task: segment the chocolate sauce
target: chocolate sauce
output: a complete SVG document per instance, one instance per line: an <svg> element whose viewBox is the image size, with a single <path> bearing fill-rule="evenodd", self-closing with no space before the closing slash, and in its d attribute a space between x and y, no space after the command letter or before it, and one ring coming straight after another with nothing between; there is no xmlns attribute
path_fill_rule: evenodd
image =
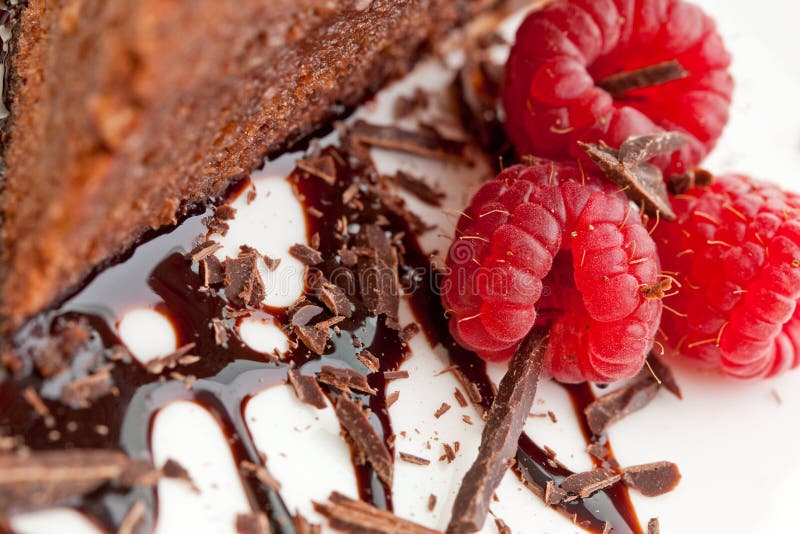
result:
<svg viewBox="0 0 800 534"><path fill-rule="evenodd" d="M73 447L121 449L133 457L150 459L151 424L157 411L171 401L184 400L199 403L214 416L228 437L237 466L243 461L262 463L243 418L246 402L265 387L285 383L289 368L294 367L304 374L315 374L323 364L350 368L366 375L376 394L353 394L351 398L369 410L369 422L391 450L393 432L387 406L385 371L395 371L409 354L395 323L370 313L359 295L358 280L344 289L354 308L352 316L339 323L321 358L300 343L279 361L247 348L236 332L237 314L232 312L223 290L201 290L202 278L186 255L194 240L205 233L201 222L204 214L195 214L176 228L140 245L126 260L98 274L89 284L58 308L40 315L21 330L14 343L25 364L17 377L0 383L0 435L24 436L25 446L35 450ZM383 182L371 165L335 149L325 149L335 159L337 180L333 185L297 170L289 178L308 212L323 216L307 216L310 235L318 233L323 263L307 270L308 288L319 273L341 286L340 276L349 281L354 271L343 265L340 249L355 246L360 227L378 223L400 248L400 281L423 331L432 345L442 344L461 376L474 386L472 396L480 410L488 411L495 394L482 359L457 345L450 334L437 290L442 276L434 270L397 205L389 206ZM155 376L130 357L111 363L111 356L122 343L115 332L117 318L133 306L153 306L172 319L180 345L195 343L191 353L200 357L198 362L179 368L180 374L197 378L190 389L169 370ZM66 320L86 320L91 336L71 361L67 377L80 377L98 360L112 365L111 376L118 391L93 401L87 409L67 406L57 398L61 377L42 378L33 368L34 356ZM601 532L607 520L616 532L642 532L624 486L617 484L588 498L559 505L560 510L587 530ZM155 491L143 487L129 491L109 484L79 500L77 507L114 531L133 502L141 497L149 505L146 526L155 525ZM527 486L542 496L547 480L558 482L573 472L550 461L545 452L524 433L519 442L516 470ZM266 511L274 532L295 533L294 523L279 493L250 475L241 475L253 509ZM369 463L355 466L361 498L380 508L392 509L391 488L385 486ZM24 387L35 387L55 419L55 426L49 427L21 397ZM366 348L379 360L379 369L373 373L355 356ZM265 309L248 311L250 315L274 317L281 325L288 322L284 311ZM219 345L211 319L222 321L229 333L227 343ZM354 183L359 189L354 202L342 203L342 194ZM579 405L588 401L589 390L570 388ZM342 393L334 388L322 386L332 400ZM341 232L334 230L343 216L346 220ZM109 430L101 435L94 428L104 424Z"/></svg>

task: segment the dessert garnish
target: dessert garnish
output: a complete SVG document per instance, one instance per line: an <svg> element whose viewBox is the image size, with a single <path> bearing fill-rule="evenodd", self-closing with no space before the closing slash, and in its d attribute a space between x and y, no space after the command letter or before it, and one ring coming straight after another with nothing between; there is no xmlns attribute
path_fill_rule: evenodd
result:
<svg viewBox="0 0 800 534"><path fill-rule="evenodd" d="M730 58L711 18L695 5L679 0L646 0L634 3L609 0L568 0L551 3L530 14L519 28L507 65L503 97L506 114L506 131L520 153L555 159L577 158L582 156L576 142L604 143L616 148L631 136L656 133L663 130L679 131L687 135L688 143L669 157L658 158L653 162L668 174L680 174L696 167L715 144L727 122L733 84L728 72Z"/></svg>
<svg viewBox="0 0 800 534"><path fill-rule="evenodd" d="M663 221L655 230L654 238L660 250L664 268L672 272L681 289L670 301L662 323L665 336L664 343L676 352L733 377L744 378L770 377L798 366L800 351L800 313L797 306L800 291L800 197L771 185L739 175L726 175L686 190L671 200L678 219L674 222Z"/></svg>

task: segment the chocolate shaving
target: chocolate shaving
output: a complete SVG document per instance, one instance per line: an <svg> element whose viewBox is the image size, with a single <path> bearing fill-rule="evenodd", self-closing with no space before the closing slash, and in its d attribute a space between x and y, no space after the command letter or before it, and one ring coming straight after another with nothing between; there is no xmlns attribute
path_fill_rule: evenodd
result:
<svg viewBox="0 0 800 534"><path fill-rule="evenodd" d="M510 528L501 518L495 517L495 523L498 533L499 534L513 534Z"/></svg>
<svg viewBox="0 0 800 534"><path fill-rule="evenodd" d="M296 534L321 534L321 527L318 525L310 524L307 519L298 512L294 516L294 525Z"/></svg>
<svg viewBox="0 0 800 534"><path fill-rule="evenodd" d="M38 451L25 456L10 454L0 455L0 509L5 510L15 506L40 506L54 503L61 500L86 494L96 489L105 483L119 478L128 466L128 459L126 455L116 450L70 449L66 450Z"/></svg>
<svg viewBox="0 0 800 534"><path fill-rule="evenodd" d="M378 371L380 363L377 357L368 350L365 349L360 352L356 354L356 358L368 369L372 372Z"/></svg>
<svg viewBox="0 0 800 534"><path fill-rule="evenodd" d="M682 399L682 393L673 373L671 369L662 362L662 359L652 354L647 359L647 364L649 367L649 371L656 377L659 384L679 399Z"/></svg>
<svg viewBox="0 0 800 534"><path fill-rule="evenodd" d="M467 406L468 404L466 399L460 389L456 388L455 388L454 392L454 396L457 402L462 408Z"/></svg>
<svg viewBox="0 0 800 534"><path fill-rule="evenodd" d="M267 487L275 491L279 491L281 487L280 483L269 473L265 466L244 460L240 464L240 468L243 475L251 475Z"/></svg>
<svg viewBox="0 0 800 534"><path fill-rule="evenodd" d="M411 193L423 202L432 206L439 207L442 205L442 200L446 197L445 193L429 185L422 179L400 170L390 179L407 191Z"/></svg>
<svg viewBox="0 0 800 534"><path fill-rule="evenodd" d="M151 360L147 363L145 367L148 372L152 374L160 374L166 369L173 369L180 364L184 364L185 362L194 363L200 359L196 359L184 360L188 353L196 347L196 343L192 342L180 347L170 354L162 357Z"/></svg>
<svg viewBox="0 0 800 534"><path fill-rule="evenodd" d="M290 247L289 252L291 255L305 265L311 266L318 265L324 261L320 252L304 244L295 244Z"/></svg>
<svg viewBox="0 0 800 534"><path fill-rule="evenodd" d="M393 460L384 443L376 433L360 406L344 396L337 398L335 406L335 411L340 423L361 455L370 463L380 479L386 486L391 487L393 478Z"/></svg>
<svg viewBox="0 0 800 534"><path fill-rule="evenodd" d="M579 142L580 146L591 160L600 168L610 181L619 186L631 200L641 205L648 214L655 216L659 214L665 219L671 221L675 219L675 214L670 204L666 189L660 169L644 161L636 162L630 162L622 161L618 151L601 144L590 144Z"/></svg>
<svg viewBox="0 0 800 534"><path fill-rule="evenodd" d="M307 326L311 321L313 319L323 312L323 309L319 306L310 303L308 304L304 304L292 309L290 313L290 323L294 326Z"/></svg>
<svg viewBox="0 0 800 534"><path fill-rule="evenodd" d="M391 512L379 509L362 501L356 501L337 492L333 492L329 497L330 504L314 503L314 507L316 511L327 518L331 527L336 530L353 534L441 534L441 533L405 519L396 516Z"/></svg>
<svg viewBox="0 0 800 534"><path fill-rule="evenodd" d="M265 265L270 272L274 272L278 267L282 261L280 258L274 259L264 254L263 258Z"/></svg>
<svg viewBox="0 0 800 534"><path fill-rule="evenodd" d="M138 498L132 505L122 520L117 530L117 534L134 534L137 530L145 515L146 511L145 502Z"/></svg>
<svg viewBox="0 0 800 534"><path fill-rule="evenodd" d="M319 409L323 409L327 406L324 394L315 378L311 376L301 374L295 369L291 369L288 373L288 379L293 388L298 399L302 402L315 407Z"/></svg>
<svg viewBox="0 0 800 534"><path fill-rule="evenodd" d="M267 515L262 512L252 512L245 514L238 514L236 517L236 530L237 534L270 534L269 521Z"/></svg>
<svg viewBox="0 0 800 534"><path fill-rule="evenodd" d="M653 463L628 467L622 469L622 478L627 486L638 491L644 495L651 497L661 495L673 490L677 486L681 479L681 475L677 465L671 462L662 461Z"/></svg>
<svg viewBox="0 0 800 534"><path fill-rule="evenodd" d="M417 111L427 107L429 100L428 95L425 91L418 87L416 87L413 93L409 96L401 96L396 99L394 109L394 114L395 118L405 118Z"/></svg>
<svg viewBox="0 0 800 534"><path fill-rule="evenodd" d="M203 287L209 287L221 284L224 282L224 267L222 263L215 255L208 255L208 256L199 261L200 272L203 282Z"/></svg>
<svg viewBox="0 0 800 534"><path fill-rule="evenodd" d="M220 220L226 221L231 220L235 217L237 210L233 207L227 204L219 206L215 209L214 217Z"/></svg>
<svg viewBox="0 0 800 534"><path fill-rule="evenodd" d="M224 263L225 274L224 279L226 289L225 293L229 301L237 307L259 307L266 294L264 283L258 270L257 263L259 256L255 250L242 247L238 256L234 259L228 258Z"/></svg>
<svg viewBox="0 0 800 534"><path fill-rule="evenodd" d="M324 364L321 368L318 378L319 382L333 386L344 392L350 392L350 390L354 390L372 395L376 394L378 391L370 386L366 376L350 368L338 368Z"/></svg>
<svg viewBox="0 0 800 534"><path fill-rule="evenodd" d="M222 244L212 241L206 241L195 247L189 254L189 259L193 262L199 262L223 248Z"/></svg>
<svg viewBox="0 0 800 534"><path fill-rule="evenodd" d="M319 299L333 314L349 318L352 314L351 303L342 289L334 284L324 281L320 284L319 293Z"/></svg>
<svg viewBox="0 0 800 534"><path fill-rule="evenodd" d="M588 454L597 460L603 462L608 456L608 450L606 446L597 442L593 442L588 445L586 450Z"/></svg>
<svg viewBox="0 0 800 534"><path fill-rule="evenodd" d="M435 494L430 494L428 498L427 507L429 512L433 511L435 507L437 502L437 498Z"/></svg>
<svg viewBox="0 0 800 534"><path fill-rule="evenodd" d="M594 435L600 435L612 424L648 405L655 397L660 387L645 368L642 372L624 386L595 400L585 408L584 412L589 427Z"/></svg>
<svg viewBox="0 0 800 534"><path fill-rule="evenodd" d="M323 155L316 158L306 158L298 160L296 164L299 169L310 175L321 179L331 186L335 185L337 175L336 166L332 156L328 155Z"/></svg>
<svg viewBox="0 0 800 534"><path fill-rule="evenodd" d="M79 408L88 408L94 400L104 397L114 391L110 371L107 367L99 370L93 374L82 378L76 379L64 385L61 390L61 402L67 405Z"/></svg>
<svg viewBox="0 0 800 534"><path fill-rule="evenodd" d="M608 76L597 82L597 86L603 89L616 98L621 97L631 91L648 87L660 85L687 77L690 73L675 59L638 69L618 73Z"/></svg>
<svg viewBox="0 0 800 534"><path fill-rule="evenodd" d="M354 142L369 146L409 153L415 155L461 162L464 158L464 153L466 146L463 142L442 137L436 134L429 132L412 131L393 126L389 126L370 124L363 121L356 121L349 130L349 135Z"/></svg>
<svg viewBox="0 0 800 534"><path fill-rule="evenodd" d="M544 500L546 504L551 505L557 505L561 503L565 500L567 496L567 492L559 486L555 485L555 484L552 480L548 480L546 484L545 491Z"/></svg>
<svg viewBox="0 0 800 534"><path fill-rule="evenodd" d="M647 534L660 534L660 524L658 518L650 518L647 525Z"/></svg>
<svg viewBox="0 0 800 534"><path fill-rule="evenodd" d="M212 318L211 323L212 328L214 335L214 339L217 346L223 346L227 344L229 337L228 332L224 324L220 319L216 318Z"/></svg>
<svg viewBox="0 0 800 534"><path fill-rule="evenodd" d="M434 414L434 415L436 419L440 418L443 414L450 410L451 406L447 403L443 402L439 408L438 408Z"/></svg>
<svg viewBox="0 0 800 534"><path fill-rule="evenodd" d="M626 139L619 148L619 159L626 164L633 164L650 160L658 156L670 154L680 148L688 142L687 136L679 132L670 131L654 134L632 136Z"/></svg>
<svg viewBox="0 0 800 534"><path fill-rule="evenodd" d="M708 171L701 169L693 169L679 175L671 175L668 179L668 188L670 192L676 195L683 194L696 187L705 187L713 184L713 175Z"/></svg>
<svg viewBox="0 0 800 534"><path fill-rule="evenodd" d="M456 455L453 446L447 443L443 443L442 445L444 453L439 459L440 462L445 461L446 459L447 463L452 463L455 459Z"/></svg>
<svg viewBox="0 0 800 534"><path fill-rule="evenodd" d="M327 331L320 329L315 326L294 326L293 330L298 339L309 349L317 355L323 356L328 339Z"/></svg>
<svg viewBox="0 0 800 534"><path fill-rule="evenodd" d="M386 408L390 407L399 399L400 393L399 391L394 391L393 393L389 394L386 398Z"/></svg>
<svg viewBox="0 0 800 534"><path fill-rule="evenodd" d="M416 323L410 323L401 329L399 333L399 337L402 342L407 342L415 336L420 332L420 326Z"/></svg>
<svg viewBox="0 0 800 534"><path fill-rule="evenodd" d="M567 477L559 484L560 488L569 494L564 501L569 501L571 497L584 499L590 496L594 493L614 484L621 479L621 475L609 469L599 468L594 470L574 474Z"/></svg>
<svg viewBox="0 0 800 534"><path fill-rule="evenodd" d="M369 311L377 315L384 314L387 318L387 325L391 327L396 324L399 312L399 303L400 289L398 271L399 259L396 251L382 229L374 225L366 225L361 227L357 239L361 252L358 261L358 267L362 300Z"/></svg>
<svg viewBox="0 0 800 534"><path fill-rule="evenodd" d="M383 373L384 379L387 381L401 379L405 379L409 378L409 373L405 370L399 370L395 371L388 371Z"/></svg>
<svg viewBox="0 0 800 534"><path fill-rule="evenodd" d="M26 387L22 392L22 395L25 400L44 421L46 426L50 427L54 426L55 421L49 409L34 388L30 387Z"/></svg>
<svg viewBox="0 0 800 534"><path fill-rule="evenodd" d="M401 452L399 454L400 459L406 462L418 465L428 465L432 462L429 460L409 453Z"/></svg>
<svg viewBox="0 0 800 534"><path fill-rule="evenodd" d="M451 534L478 532L484 524L493 494L516 453L518 441L533 403L544 358L547 333L535 327L526 337L517 349L501 382L497 395L491 408L482 435L477 458L465 476L453 505L453 511L447 531Z"/></svg>

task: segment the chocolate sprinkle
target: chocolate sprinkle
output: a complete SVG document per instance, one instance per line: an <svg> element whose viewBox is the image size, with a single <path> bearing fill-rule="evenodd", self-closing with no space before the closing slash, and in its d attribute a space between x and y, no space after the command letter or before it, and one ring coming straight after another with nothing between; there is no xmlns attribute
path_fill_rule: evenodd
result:
<svg viewBox="0 0 800 534"><path fill-rule="evenodd" d="M662 461L658 462L629 467L622 469L622 476L624 481L627 486L638 491L646 496L658 496L673 490L677 486L681 479L681 475L677 465L670 462Z"/></svg>
<svg viewBox="0 0 800 534"><path fill-rule="evenodd" d="M362 501L356 501L337 492L333 492L329 497L330 504L314 503L314 507L316 511L327 518L332 528L351 534L442 534L436 531L396 516L391 512L379 509Z"/></svg>
<svg viewBox="0 0 800 534"><path fill-rule="evenodd" d="M682 67L676 59L638 69L613 74L597 82L597 86L605 90L614 97L618 98L633 90L660 85L687 77L690 73Z"/></svg>
<svg viewBox="0 0 800 534"><path fill-rule="evenodd" d="M293 388L298 399L302 402L315 407L319 409L323 409L327 406L324 394L315 378L307 375L302 375L295 369L288 371L288 379Z"/></svg>
<svg viewBox="0 0 800 534"><path fill-rule="evenodd" d="M393 462L392 457L385 445L369 422L361 407L346 397L342 396L337 399L335 406L335 411L340 423L361 455L370 463L382 482L391 488L393 478Z"/></svg>
<svg viewBox="0 0 800 534"><path fill-rule="evenodd" d="M460 162L464 160L464 153L466 146L463 142L442 137L432 132L412 131L393 126L376 125L361 121L357 121L350 127L349 135L356 143L379 148L398 151L421 156L443 159Z"/></svg>
<svg viewBox="0 0 800 534"><path fill-rule="evenodd" d="M428 465L432 462L429 460L409 453L401 452L399 454L400 459L406 462L418 465Z"/></svg>
<svg viewBox="0 0 800 534"><path fill-rule="evenodd" d="M465 476L453 505L453 512L447 530L450 534L478 532L484 524L493 494L516 453L518 441L534 400L545 352L547 335L545 331L535 328L530 332L517 349L501 382L497 395L491 408L482 435L477 458Z"/></svg>
<svg viewBox="0 0 800 534"><path fill-rule="evenodd" d="M628 162L621 160L619 151L610 148L603 144L594 144L578 142L579 145L593 162L600 168L610 181L619 186L631 200L642 205L647 213L654 216L659 215L665 219L671 221L675 219L675 214L670 204L661 170L646 161Z"/></svg>

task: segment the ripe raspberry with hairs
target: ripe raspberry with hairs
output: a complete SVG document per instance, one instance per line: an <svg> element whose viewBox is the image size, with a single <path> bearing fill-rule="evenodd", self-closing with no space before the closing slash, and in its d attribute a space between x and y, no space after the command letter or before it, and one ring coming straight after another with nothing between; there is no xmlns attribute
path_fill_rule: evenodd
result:
<svg viewBox="0 0 800 534"><path fill-rule="evenodd" d="M800 310L797 305L800 291L800 199L773 186L755 181L743 176L718 176L710 186L692 189L673 198L673 207L678 219L671 223L662 221L654 234L666 272L673 272L681 287L679 293L665 302L672 311L665 311L662 327L668 344L678 352L734 377L743 378L770 377L800 364Z"/></svg>
<svg viewBox="0 0 800 534"><path fill-rule="evenodd" d="M659 261L654 243L627 198L602 179L585 173L578 165L537 159L505 170L477 192L459 222L448 260L449 273L444 282L442 300L450 315L450 330L458 342L488 360L509 359L519 342L535 323L552 328L543 373L564 382L608 382L632 376L641 368L658 327L661 311L661 300L645 298L642 289L659 282Z"/></svg>
<svg viewBox="0 0 800 534"><path fill-rule="evenodd" d="M618 146L629 136L670 130L686 133L691 140L681 150L653 162L668 174L678 174L697 166L715 144L727 122L733 83L728 71L730 58L711 18L698 7L680 0L567 0L552 3L530 14L520 27L506 67L506 79L503 96L506 113L506 131L520 153L559 159L582 157L576 142L605 142L610 146ZM650 85L621 92L619 84L614 88L609 77L650 67L675 65L676 60L685 77L663 83L649 81ZM659 82L671 77L661 73Z"/></svg>

